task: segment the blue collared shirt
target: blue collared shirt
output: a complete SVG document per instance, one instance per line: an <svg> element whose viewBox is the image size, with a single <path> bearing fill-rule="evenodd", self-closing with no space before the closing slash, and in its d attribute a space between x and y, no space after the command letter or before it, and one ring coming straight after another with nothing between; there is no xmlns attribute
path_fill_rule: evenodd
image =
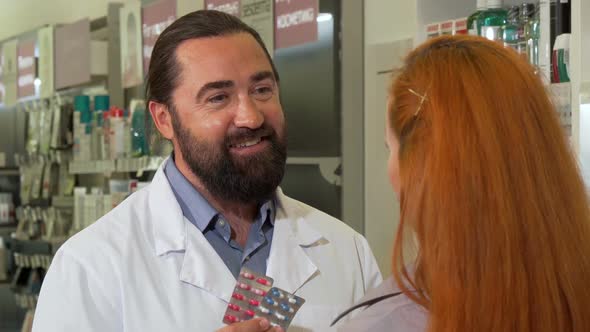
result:
<svg viewBox="0 0 590 332"><path fill-rule="evenodd" d="M209 203L194 187L177 168L171 156L165 166L164 171L185 217L202 232L207 240L224 262L233 275L237 278L242 267L246 267L259 274L266 274L267 261L269 257L274 227L275 211L275 203L272 199L262 204L249 232L246 245L243 249L235 240L231 239L231 227L225 218L217 211Z"/></svg>

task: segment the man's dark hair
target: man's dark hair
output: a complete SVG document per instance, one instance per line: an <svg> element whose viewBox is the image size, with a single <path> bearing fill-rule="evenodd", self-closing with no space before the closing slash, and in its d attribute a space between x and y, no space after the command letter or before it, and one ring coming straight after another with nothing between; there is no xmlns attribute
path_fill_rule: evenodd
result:
<svg viewBox="0 0 590 332"><path fill-rule="evenodd" d="M173 110L172 93L177 86L181 68L176 59L176 50L181 43L189 39L225 36L237 33L248 33L257 41L264 51L272 67L273 73L277 82L279 78L276 68L258 32L234 16L222 12L211 10L200 10L188 14L178 19L165 29L156 41L152 52L146 86L146 101L153 101L167 105L169 110Z"/></svg>

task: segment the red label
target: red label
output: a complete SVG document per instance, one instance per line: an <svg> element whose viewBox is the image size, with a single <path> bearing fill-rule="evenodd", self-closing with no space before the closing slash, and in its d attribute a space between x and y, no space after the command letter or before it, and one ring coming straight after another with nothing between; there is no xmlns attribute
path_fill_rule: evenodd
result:
<svg viewBox="0 0 590 332"><path fill-rule="evenodd" d="M438 33L439 29L439 25L438 24L435 24L427 26L427 32L430 33Z"/></svg>
<svg viewBox="0 0 590 332"><path fill-rule="evenodd" d="M142 9L143 54L144 73L147 74L153 48L158 37L164 30L176 20L176 0L160 0Z"/></svg>
<svg viewBox="0 0 590 332"><path fill-rule="evenodd" d="M467 35L469 32L467 28L467 19L459 19L454 21L454 34L457 35Z"/></svg>
<svg viewBox="0 0 590 332"><path fill-rule="evenodd" d="M441 25L441 29L452 29L453 25L453 22L446 22Z"/></svg>
<svg viewBox="0 0 590 332"><path fill-rule="evenodd" d="M319 0L275 0L275 49L286 48L302 44L314 42L318 40L318 25L317 20L319 8Z"/></svg>

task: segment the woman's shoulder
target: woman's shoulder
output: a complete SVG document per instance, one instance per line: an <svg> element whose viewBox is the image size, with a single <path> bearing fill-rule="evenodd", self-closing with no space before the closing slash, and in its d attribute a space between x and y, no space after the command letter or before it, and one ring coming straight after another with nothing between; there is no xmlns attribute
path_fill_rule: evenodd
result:
<svg viewBox="0 0 590 332"><path fill-rule="evenodd" d="M422 307L414 302L404 294L402 293L378 302L364 309L351 319L338 328L339 332L385 331L392 332L422 332L426 331L428 316L427 311ZM369 292L360 302L363 302L390 294L394 294L400 291L392 277L383 282L381 286Z"/></svg>

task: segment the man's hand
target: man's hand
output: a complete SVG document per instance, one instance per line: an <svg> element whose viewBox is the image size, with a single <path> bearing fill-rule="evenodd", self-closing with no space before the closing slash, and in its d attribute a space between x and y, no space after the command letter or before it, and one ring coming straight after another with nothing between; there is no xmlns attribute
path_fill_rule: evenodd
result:
<svg viewBox="0 0 590 332"><path fill-rule="evenodd" d="M237 323L229 325L221 329L217 330L217 332L284 332L282 328L280 327L271 328L270 323L265 319L261 318L252 319L244 322Z"/></svg>

